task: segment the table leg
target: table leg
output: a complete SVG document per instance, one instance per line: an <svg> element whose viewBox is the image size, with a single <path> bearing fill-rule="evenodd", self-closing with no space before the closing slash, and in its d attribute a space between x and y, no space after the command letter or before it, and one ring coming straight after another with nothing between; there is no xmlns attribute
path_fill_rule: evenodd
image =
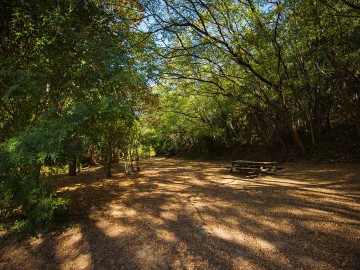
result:
<svg viewBox="0 0 360 270"><path fill-rule="evenodd" d="M264 167L260 165L259 167L259 171L258 176L259 178L262 174L262 170L263 172Z"/></svg>

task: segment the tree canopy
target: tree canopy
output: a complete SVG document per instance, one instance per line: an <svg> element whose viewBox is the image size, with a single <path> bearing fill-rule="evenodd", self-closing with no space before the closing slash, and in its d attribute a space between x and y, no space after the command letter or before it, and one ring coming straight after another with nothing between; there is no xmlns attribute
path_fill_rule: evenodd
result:
<svg viewBox="0 0 360 270"><path fill-rule="evenodd" d="M359 84L359 48L358 36L360 17L358 6L349 1L254 1L216 1L189 0L185 1L153 1L148 4L146 11L152 19L148 21L150 31L157 34L157 46L155 50L161 62L159 77L163 83L160 87L165 103L177 104L177 116L186 119L190 130L195 118L197 126L205 124L211 131L206 135L219 142L225 138L226 143L231 143L234 139L242 144L260 143L269 147L281 146L285 152L289 146L288 137L304 156L310 154L316 155L324 148L324 144L335 129L341 133L351 133L355 141L360 137ZM167 96L169 92L188 101L178 103L176 98L170 101ZM199 105L192 100L203 100L204 110L199 116ZM221 125L222 131L216 137L212 132ZM219 102L219 106L213 106L213 101L208 102L210 96ZM245 133L240 132L238 125L244 129Z"/></svg>

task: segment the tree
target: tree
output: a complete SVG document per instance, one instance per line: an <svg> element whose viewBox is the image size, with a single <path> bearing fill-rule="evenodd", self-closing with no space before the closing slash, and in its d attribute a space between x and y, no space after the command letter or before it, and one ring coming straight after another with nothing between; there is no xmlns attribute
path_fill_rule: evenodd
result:
<svg viewBox="0 0 360 270"><path fill-rule="evenodd" d="M142 49L132 50L132 45L138 38L131 30L131 19L139 10L125 1L117 3L115 10L95 1L67 0L65 1L5 1L1 7L1 32L4 38L0 41L1 59L0 74L1 78L0 93L0 129L0 152L6 162L1 166L0 199L5 202L6 216L10 215L15 208L21 208L31 224L40 225L49 221L57 207L63 205L63 201L56 199L52 189L53 185L42 173L41 167L45 164L59 165L64 164L72 164L71 169L75 168L76 159L93 144L101 145L108 152L125 137L117 135L124 133L132 124L135 112L134 106L146 90L146 85L137 66L139 59L135 57ZM94 128L99 136L95 138L91 132Z"/></svg>
<svg viewBox="0 0 360 270"><path fill-rule="evenodd" d="M213 2L193 1L164 1L167 13L152 12L157 29L152 31L163 31L167 33L162 35L167 39L174 42L163 41L166 45L162 54L168 59L189 57L190 61L199 67L205 62L216 70L212 77L222 76L227 78L229 82L246 89L240 79L252 80L255 84L259 83L272 92L270 95L277 99L278 112L291 133L294 141L304 155L305 149L302 141L298 134L293 122L287 102L284 76L285 70L282 59L282 51L278 39L278 27L281 5L271 5L266 12L260 4L249 1L242 3L230 1ZM226 67L229 63L235 69L239 75L235 77L227 72ZM213 79L209 82L219 87ZM277 70L272 68L277 65ZM246 91L251 93L252 89Z"/></svg>
<svg viewBox="0 0 360 270"><path fill-rule="evenodd" d="M341 101L341 106L352 118L357 127L358 97L349 91L344 91L344 82L349 81L357 83L358 63L349 55L357 55L358 51L353 33L357 31L358 20L357 9L346 4L333 1L312 1L300 4L293 1L214 1L188 0L186 1L154 1L148 4L146 12L151 16L149 31L157 36L158 47L157 52L164 68L162 74L164 80L170 77L182 81L194 80L209 87L198 87L198 94L209 92L236 100L251 111L252 118L259 114L268 120L267 126L278 134L284 124L290 133L294 142L302 153L306 153L304 141L309 135L313 154L317 152L325 120L329 118L330 112L335 103ZM331 59L338 54L342 55L343 71L347 67L353 67L337 79L335 74L343 74ZM341 38L331 38L340 30L342 34ZM338 93L341 99L334 98L334 93ZM340 22L335 25L333 18ZM350 25L355 17L356 23ZM332 53L326 53L330 47ZM336 81L343 81L342 86ZM180 86L183 83L174 83Z"/></svg>

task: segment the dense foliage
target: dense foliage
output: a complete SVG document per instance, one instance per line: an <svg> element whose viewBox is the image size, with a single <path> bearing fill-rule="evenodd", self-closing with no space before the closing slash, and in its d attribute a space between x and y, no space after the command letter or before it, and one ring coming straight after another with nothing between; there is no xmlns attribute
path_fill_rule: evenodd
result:
<svg viewBox="0 0 360 270"><path fill-rule="evenodd" d="M246 146L259 146L286 154L296 148L300 155L321 155L331 148L341 149L345 145L353 151L359 150L360 124L359 74L360 66L360 6L353 1L312 0L308 1L274 1L252 0L243 1L223 0L184 0L162 1L148 1L146 13L153 19L148 21L150 31L156 33L158 47L154 49L160 60L158 92L161 97L160 125L156 132L158 151L165 154L186 153L193 151L216 153L242 149Z"/></svg>
<svg viewBox="0 0 360 270"><path fill-rule="evenodd" d="M111 176L111 164L116 154L129 140L136 117L137 106L149 95L145 79L137 58L143 46L133 46L140 37L130 30L134 24L130 19L137 15L137 7L130 2L124 1L114 6L98 2L76 0L54 1L3 1L1 7L1 23L0 110L0 150L1 154L0 179L0 219L6 219L15 214L23 218L22 226L40 226L50 222L56 209L66 205L66 200L56 197L54 190L54 179L45 174L45 166L63 166L69 164L69 174L76 175L76 165L83 155L91 150L106 167L107 176Z"/></svg>

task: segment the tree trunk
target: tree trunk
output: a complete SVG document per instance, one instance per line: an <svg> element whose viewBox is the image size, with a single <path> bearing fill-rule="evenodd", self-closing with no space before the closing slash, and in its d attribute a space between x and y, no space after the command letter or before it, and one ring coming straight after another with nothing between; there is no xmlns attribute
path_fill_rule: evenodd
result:
<svg viewBox="0 0 360 270"><path fill-rule="evenodd" d="M125 172L126 174L130 174L132 170L133 171L134 171L132 161L132 151L131 144L127 150L127 156L125 160Z"/></svg>
<svg viewBox="0 0 360 270"><path fill-rule="evenodd" d="M124 164L125 174L129 175L130 173L130 169L129 164L126 160L125 158Z"/></svg>
<svg viewBox="0 0 360 270"><path fill-rule="evenodd" d="M317 141L315 151L317 152L315 153L317 156L318 148L318 144L320 144L323 131L323 123L322 125L323 119L321 109L321 101L320 97L317 97L315 101L315 106L314 111L315 115L315 119L316 143Z"/></svg>
<svg viewBox="0 0 360 270"><path fill-rule="evenodd" d="M132 172L135 172L133 161L132 155L131 157L130 155L129 161L129 165Z"/></svg>
<svg viewBox="0 0 360 270"><path fill-rule="evenodd" d="M311 116L312 115L308 113L302 101L297 89L293 88L292 91L292 92L294 95L296 104L300 111L302 115L306 125L310 133L313 151L313 154L317 153L316 152L317 146L317 142L313 124Z"/></svg>
<svg viewBox="0 0 360 270"><path fill-rule="evenodd" d="M139 172L140 171L139 158L138 150L138 146L136 146L135 154L136 156L135 160L136 166L136 171Z"/></svg>
<svg viewBox="0 0 360 270"><path fill-rule="evenodd" d="M109 150L108 157L106 161L105 168L106 176L107 178L111 178L112 176L111 168L113 156L112 149L110 148Z"/></svg>
<svg viewBox="0 0 360 270"><path fill-rule="evenodd" d="M282 90L279 87L277 90L280 103L281 107L282 116L286 125L290 132L294 142L299 149L300 150L301 150L303 156L307 155L306 154L306 151L301 139L296 130L292 122L292 120L289 114L288 108L287 108Z"/></svg>
<svg viewBox="0 0 360 270"><path fill-rule="evenodd" d="M283 140L280 133L279 128L277 124L275 124L275 131L277 136L282 148L284 154L286 154L287 153L287 149L286 145Z"/></svg>
<svg viewBox="0 0 360 270"><path fill-rule="evenodd" d="M69 168L68 175L71 176L76 176L77 172L77 165L76 167L77 163L77 159L75 155L74 156L70 163L69 164Z"/></svg>
<svg viewBox="0 0 360 270"><path fill-rule="evenodd" d="M111 162L108 162L106 165L106 176L107 178L111 178L112 177L111 166Z"/></svg>

